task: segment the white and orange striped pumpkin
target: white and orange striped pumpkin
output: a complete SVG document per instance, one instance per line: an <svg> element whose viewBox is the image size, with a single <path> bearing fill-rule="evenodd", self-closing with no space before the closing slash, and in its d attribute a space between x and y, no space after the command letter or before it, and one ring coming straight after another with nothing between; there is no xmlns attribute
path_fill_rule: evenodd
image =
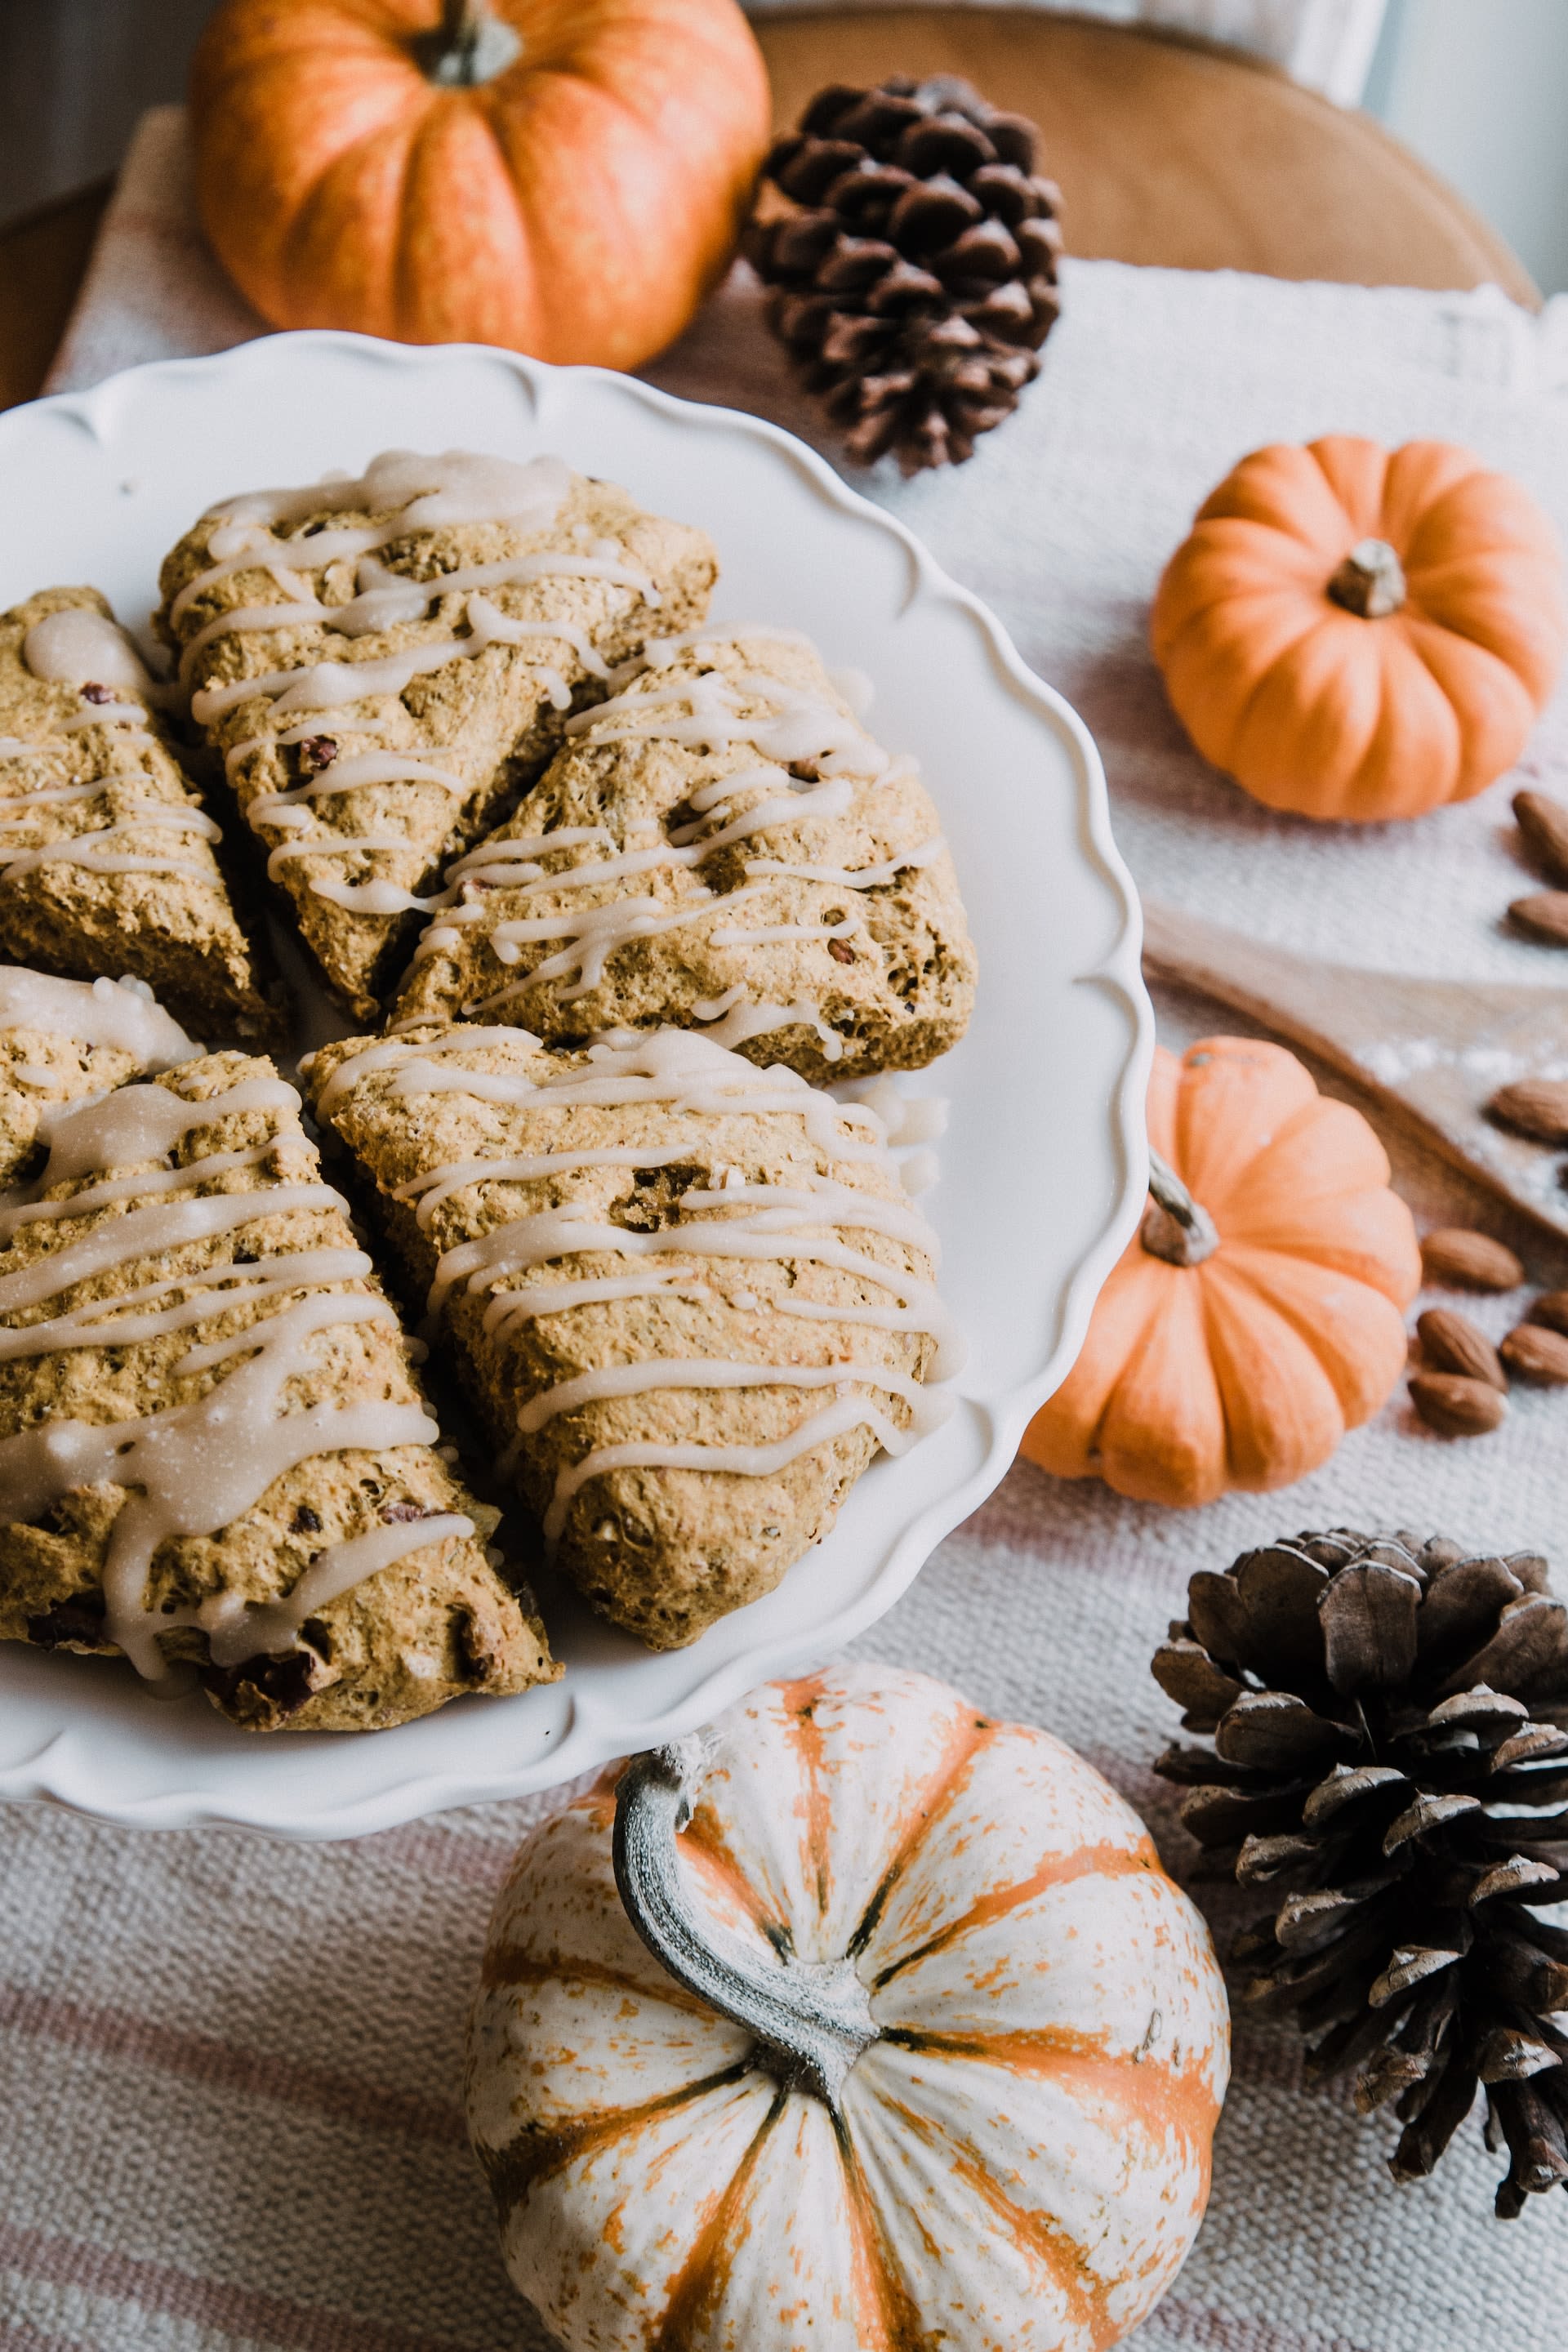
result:
<svg viewBox="0 0 1568 2352"><path fill-rule="evenodd" d="M650 1752L538 1829L521 1849L492 1921L468 2052L468 2124L496 2197L510 2275L571 2352L1100 2352L1152 2308L1191 2247L1207 2199L1211 2139L1229 2071L1224 1987L1202 1919L1161 1866L1139 1819L1084 1761L1044 1731L992 1721L940 1682L889 1668L847 1666L753 1694L700 1741Z"/></svg>

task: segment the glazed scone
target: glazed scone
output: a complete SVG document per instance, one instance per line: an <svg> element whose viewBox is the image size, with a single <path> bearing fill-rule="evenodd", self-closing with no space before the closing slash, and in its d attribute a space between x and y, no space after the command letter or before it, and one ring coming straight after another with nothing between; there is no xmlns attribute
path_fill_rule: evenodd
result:
<svg viewBox="0 0 1568 2352"><path fill-rule="evenodd" d="M390 1016L394 1027L437 1018L514 1022L555 1045L668 1024L697 1027L760 1063L783 1062L816 1081L923 1066L959 1040L972 1013L976 965L952 865L933 806L910 761L889 759L858 723L806 640L792 633L716 625L648 646L641 671L615 697L568 721L568 741L511 820L451 870L457 902L431 920Z"/></svg>
<svg viewBox="0 0 1568 2352"><path fill-rule="evenodd" d="M541 1624L485 1548L498 1515L468 1498L447 1465L398 1322L300 1124L300 1099L264 1057L216 1054L50 1118L48 1161L34 1187L0 1205L0 1638L125 1656L150 1681L193 1668L221 1711L245 1728L368 1729L424 1715L464 1692L514 1693L554 1675Z"/></svg>
<svg viewBox="0 0 1568 2352"><path fill-rule="evenodd" d="M101 979L92 982L64 980L21 968L0 965L0 1186L14 1186L41 1163L46 1148L40 1134L51 1111L67 1103L107 1092L132 1079L176 1066L200 1052L139 982Z"/></svg>
<svg viewBox="0 0 1568 2352"><path fill-rule="evenodd" d="M563 1568L595 1608L658 1650L689 1643L713 1620L767 1591L826 1528L879 1445L900 1453L942 1412L924 1382L952 1368L954 1349L933 1285L936 1239L905 1196L875 1113L841 1108L785 1068L764 1070L691 1033L666 1030L628 1047L561 1055L511 1027L451 1024L384 1040L351 1039L321 1048L307 1067L317 1114L354 1158L361 1198L398 1263L407 1296L427 1298L432 1325Z"/></svg>
<svg viewBox="0 0 1568 2352"><path fill-rule="evenodd" d="M205 730L324 980L358 1019L369 1020L409 955L427 893L449 861L500 820L553 749L575 696L603 689L609 667L637 653L652 629L679 629L703 616L717 565L702 532L645 512L626 492L542 457L522 465L452 451L438 458L388 452L359 478L233 499L208 512L163 562L159 629L178 652L195 719Z"/></svg>
<svg viewBox="0 0 1568 2352"><path fill-rule="evenodd" d="M42 971L75 980L129 974L146 983L178 1021L204 1039L281 1040L285 1017L279 996L240 925L213 847L221 835L174 756L154 698L157 691L131 639L114 624L108 602L93 588L45 589L0 618L0 953Z"/></svg>

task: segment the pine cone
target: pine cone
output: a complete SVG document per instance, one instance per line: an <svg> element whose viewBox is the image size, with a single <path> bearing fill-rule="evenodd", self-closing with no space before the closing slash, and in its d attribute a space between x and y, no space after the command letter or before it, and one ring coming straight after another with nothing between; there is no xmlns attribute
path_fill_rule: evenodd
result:
<svg viewBox="0 0 1568 2352"><path fill-rule="evenodd" d="M1332 1531L1281 1540L1189 1581L1189 1621L1176 1623L1152 1663L1155 1678L1215 1748L1173 1747L1154 1769L1189 1789L1180 1810L1186 1828L1246 1885L1288 1889L1276 1910L1242 1934L1232 1955L1250 1970L1243 1996L1267 2012L1292 2011L1316 2042L1308 2060L1311 2076L1359 2066L1355 2104L1363 2114L1391 2100L1405 2127L1390 2167L1401 2182L1429 2174L1484 2084L1489 2148L1506 2144L1510 2162L1495 2203L1500 2218L1517 2218L1528 2195L1568 2180L1568 2039L1551 2014L1568 2008L1568 1931L1536 1914L1568 1893L1568 1615L1537 1555L1469 1557L1446 1539Z"/></svg>
<svg viewBox="0 0 1568 2352"><path fill-rule="evenodd" d="M893 449L905 474L971 457L977 436L1005 419L1039 368L1037 352L1058 316L1058 188L1035 174L1037 132L1025 118L994 110L962 79L895 78L871 89L829 86L809 104L797 131L774 142L762 174L788 207L752 222L746 255L774 292L769 320L846 436L847 455L866 466Z"/></svg>

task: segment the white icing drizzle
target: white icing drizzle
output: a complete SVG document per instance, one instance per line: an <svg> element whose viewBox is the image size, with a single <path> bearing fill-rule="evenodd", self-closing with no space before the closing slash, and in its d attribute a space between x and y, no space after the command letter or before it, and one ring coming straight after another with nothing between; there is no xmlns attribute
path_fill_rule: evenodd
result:
<svg viewBox="0 0 1568 2352"><path fill-rule="evenodd" d="M279 1137L299 1133L300 1097L283 1081L270 1076L243 1079L209 1101L221 1105L217 1110L176 1090L148 1086L126 1087L89 1105L73 1106L49 1128L49 1159L37 1184L40 1192L104 1167L129 1166L166 1156L190 1132L220 1118L256 1112L278 1111Z"/></svg>
<svg viewBox="0 0 1568 2352"><path fill-rule="evenodd" d="M918 870L931 865L947 848L945 838L939 834L882 863L854 869L833 866L790 862L765 857L746 860L745 870L748 875L773 875L803 878L852 890L865 890L890 885L904 870Z"/></svg>
<svg viewBox="0 0 1568 2352"><path fill-rule="evenodd" d="M458 885L466 880L488 881L510 887L542 876L543 869L529 862L546 851L594 842L614 854L616 845L607 827L596 826L564 826L535 835L500 837L482 844L447 869L447 880ZM484 910L476 903L468 912L468 919L478 919Z"/></svg>
<svg viewBox="0 0 1568 2352"><path fill-rule="evenodd" d="M652 1167L681 1162L686 1158L686 1147L646 1148L630 1154L621 1146L590 1148L574 1152L552 1152L500 1159L480 1157L446 1165L435 1171L410 1180L394 1190L395 1200L415 1202L416 1222L423 1231L438 1205L455 1192L479 1181L521 1181L593 1167L631 1165Z"/></svg>
<svg viewBox="0 0 1568 2352"><path fill-rule="evenodd" d="M427 758L409 753L376 751L334 759L330 768L303 784L282 792L260 795L251 803L248 814L253 825L306 821L305 803L371 784L406 781L435 783L459 798L468 791L468 781L452 772L431 765Z"/></svg>
<svg viewBox="0 0 1568 2352"><path fill-rule="evenodd" d="M200 809L137 800L125 804L125 814L112 824L28 848L0 853L0 885L48 864L69 864L105 873L181 873L209 883L213 877L209 867L192 860L112 849L108 845L147 828L194 834L210 843L222 839L220 828Z"/></svg>
<svg viewBox="0 0 1568 2352"><path fill-rule="evenodd" d="M120 1050L132 1055L139 1069L150 1073L170 1068L193 1057L197 1049L139 981L100 978L89 982L56 978L16 966L0 966L0 1029L25 1029L73 1039L89 1046ZM42 1082L52 1082L52 1074L45 1073Z"/></svg>
<svg viewBox="0 0 1568 2352"><path fill-rule="evenodd" d="M75 606L58 610L32 625L22 641L22 658L26 667L40 680L79 688L92 683L121 689L146 703L158 690L131 636L114 622L92 608ZM99 712L126 705L99 705Z"/></svg>
<svg viewBox="0 0 1568 2352"><path fill-rule="evenodd" d="M327 1114L363 1076L381 1067L396 1071L396 1092L408 1097L447 1091L468 1092L477 1098L526 1104L546 1088L552 1103L616 1107L624 1104L661 1102L710 1116L732 1109L793 1113L802 1118L812 1142L838 1159L879 1158L886 1149L886 1132L875 1108L862 1103L837 1104L782 1065L763 1070L695 1033L662 1029L622 1050L598 1045L589 1049L587 1069L553 1071L541 1055L540 1064L549 1074L542 1081L514 1072L442 1069L439 1059L494 1045L538 1050L539 1039L515 1026L456 1026L433 1041L388 1036L342 1064L322 1089L319 1108ZM868 1131L865 1140L845 1131L856 1124ZM307 1056L300 1066L308 1071L314 1057Z"/></svg>
<svg viewBox="0 0 1568 2352"><path fill-rule="evenodd" d="M567 721L567 734L593 742L665 740L721 751L742 741L768 757L695 788L688 797L695 818L647 845L619 849L602 828L573 827L483 844L447 870L448 898L465 900L471 887L503 887L521 897L599 888L658 867L693 869L716 852L773 826L840 818L853 808L857 782L888 773L889 757L826 698L764 676L747 674L740 682L745 696L767 705L761 717L744 717L742 695L721 673L705 672L650 693L626 691ZM538 987L563 981L557 1001L574 1003L601 983L609 956L633 942L710 916L721 919L708 939L716 949L840 937L855 924L735 928L728 918L765 885L758 879L724 895L699 887L671 907L653 897L628 898L546 918L506 917L488 929L488 943L501 964L518 962L525 944L548 940L566 943L517 982L462 1005L465 1015L501 1011ZM797 876L854 889L870 889L931 862L945 845L939 835L904 855L857 871L764 858L746 861L748 877ZM829 1061L842 1057L843 1042L814 1008L769 1004L743 1010L734 994L719 1001L720 1013L734 1013L717 1040L727 1047L784 1026L803 1024L816 1030ZM697 628L650 645L642 659L616 677L666 669L679 652L726 638L772 637L805 646L797 634L740 625ZM456 925L487 919L472 903L443 908L415 951L415 965L461 943ZM551 871L536 863L544 855L602 839L609 856ZM784 761L809 761L816 774L802 781L791 775ZM736 798L752 791L763 796L737 816L731 812Z"/></svg>
<svg viewBox="0 0 1568 2352"><path fill-rule="evenodd" d="M721 946L761 945L781 943L795 940L823 940L843 937L856 929L855 922L847 919L835 923L782 924L752 928L721 927L709 935L712 943Z"/></svg>
<svg viewBox="0 0 1568 2352"><path fill-rule="evenodd" d="M566 734L597 742L660 739L718 751L739 740L755 748L764 759L784 763L812 761L826 773L879 777L890 764L889 757L851 718L825 698L763 674L745 672L733 680L718 671L704 671L689 679L646 693L633 687L568 720ZM742 706L748 698L764 703L763 712L748 716ZM669 715L675 705L683 706L683 716Z"/></svg>
<svg viewBox="0 0 1568 2352"><path fill-rule="evenodd" d="M41 680L82 688L96 685L136 692L141 702L96 702L89 711L56 722L60 732L69 734L123 720L150 739L145 703L164 698L164 692L150 676L132 639L118 625L90 608L72 606L49 614L30 627L23 642L23 662ZM195 834L212 844L221 839L221 829L199 808L133 796L123 802L116 821L109 825L0 854L0 884L10 882L47 864L68 864L107 873L176 873L211 883L210 868L186 858L119 850L111 845L130 834L150 828ZM116 784L146 785L144 772L116 772L78 785L44 787L0 796L0 827L26 826L42 808L93 800ZM7 737L0 748L7 755L58 755L63 745Z"/></svg>
<svg viewBox="0 0 1568 2352"><path fill-rule="evenodd" d="M390 449L374 457L359 478L335 473L310 486L246 493L216 505L207 513L228 525L276 525L343 511L395 509L395 525L385 536L511 520L531 530L551 526L570 487L570 472L561 459L547 455L521 462L469 451L449 450L437 456ZM214 533L213 551L218 559L237 551L216 546Z"/></svg>
<svg viewBox="0 0 1568 2352"><path fill-rule="evenodd" d="M374 1270L369 1255L355 1249L321 1248L283 1254L254 1265L233 1261L137 1286L31 1326L0 1330L0 1360L12 1360L79 1348L135 1343L177 1332L230 1307L310 1286L363 1278ZM160 1307L153 1303L178 1290L195 1290L198 1295L180 1304ZM140 1315L124 1311L140 1306L149 1310ZM217 1289L217 1300L200 1294Z"/></svg>
<svg viewBox="0 0 1568 2352"><path fill-rule="evenodd" d="M410 910L426 911L444 903L441 897L423 898L380 877L358 884L320 879L312 883L313 895L328 898L342 906L370 914L383 915ZM287 862L325 855L341 855L342 851L404 850L409 845L403 835L366 835L338 845L320 840L279 845L269 852L267 866L268 879L276 880L279 867Z"/></svg>
<svg viewBox="0 0 1568 2352"><path fill-rule="evenodd" d="M744 1003L744 987L738 987L719 1000L701 1000L692 1008L699 1019L717 1024L704 1030L709 1041L722 1048L732 1050L752 1038L793 1026L805 1026L815 1030L823 1049L824 1057L829 1064L843 1058L844 1039L823 1020L819 1009L798 1000L785 1005L770 1002Z"/></svg>
<svg viewBox="0 0 1568 2352"><path fill-rule="evenodd" d="M481 654L493 645L564 644L590 676L609 677L585 630L568 622L519 620L501 612L483 591L555 577L605 580L630 589L656 609L659 593L647 574L620 560L615 541L594 551L534 551L416 580L376 562L377 550L411 533L462 524L513 522L531 531L552 526L572 479L562 461L545 457L523 465L456 451L436 458L391 451L373 460L363 476L303 489L252 494L213 510L222 520L208 541L213 562L180 592L170 610L175 624L205 591L241 570L266 570L285 592L282 603L238 606L206 622L184 647L180 676L188 682L207 646L228 634L276 632L312 622L351 638L423 620L434 602L461 599L453 625L440 638L364 662L313 661L201 689L192 698L192 713L204 726L247 699L267 699L275 714L345 709L370 696L401 695L415 677ZM461 794L467 782L434 773L414 757L384 754L380 772L262 796L246 811L250 825L310 824L310 802L358 782L445 782ZM311 877L311 892L366 916L432 910L447 903L445 895L424 898L383 879L351 885ZM276 526L331 512L393 506L389 523L322 531L305 539L279 540ZM356 595L342 604L322 603L295 564L313 572L357 560ZM312 836L310 854L332 857L407 846L400 840L368 835ZM542 660L531 671L555 709L569 709L573 692L562 670ZM240 759L269 739L256 736L226 754L229 773Z"/></svg>
<svg viewBox="0 0 1568 2352"><path fill-rule="evenodd" d="M844 1388L858 1378L914 1405L924 1393L923 1385L887 1367L843 1366L809 1367L740 1363L712 1359L658 1359L595 1368L555 1384L522 1406L516 1419L520 1435L532 1434L552 1419L593 1402L672 1389L714 1391L785 1386Z"/></svg>
<svg viewBox="0 0 1568 2352"><path fill-rule="evenodd" d="M308 1614L408 1550L473 1530L459 1514L399 1526L327 1548L285 1601L252 1611L230 1593L190 1608L149 1612L147 1579L158 1546L175 1535L210 1535L250 1509L279 1477L320 1453L433 1444L440 1433L421 1404L372 1401L284 1410L286 1389L310 1367L310 1344L319 1332L353 1324L397 1322L388 1302L373 1293L311 1290L310 1286L363 1278L370 1263L361 1251L323 1248L239 1260L157 1278L21 1328L0 1330L0 1357L16 1358L163 1336L258 1299L268 1310L234 1335L189 1349L174 1369L187 1375L233 1366L196 1401L119 1423L50 1420L0 1441L0 1496L12 1520L29 1521L77 1487L104 1481L125 1490L103 1570L105 1635L147 1679L167 1681L157 1636L178 1626L202 1626L216 1664L237 1664L258 1650L289 1648ZM47 1165L31 1198L12 1199L0 1220L0 1238L41 1216L63 1221L142 1194L146 1201L0 1279L0 1314L20 1314L122 1265L164 1259L180 1246L292 1212L347 1209L330 1186L285 1181L241 1192L172 1201L159 1196L257 1161L299 1134L299 1096L280 1081L257 1076L200 1101L162 1086L133 1086L55 1118ZM36 1197L53 1184L140 1158L157 1159L192 1130L248 1109L279 1113L276 1130L263 1146L195 1157L184 1168L110 1176L58 1203Z"/></svg>
<svg viewBox="0 0 1568 2352"><path fill-rule="evenodd" d="M121 772L74 786L45 787L34 791L0 796L0 810L16 811L20 814L0 815L0 825L10 826L26 825L35 821L30 811L50 805L77 803L101 795L110 786L118 783L145 784L146 775L131 772Z"/></svg>
<svg viewBox="0 0 1568 2352"><path fill-rule="evenodd" d="M569 944L535 966L524 979L462 1006L465 1014L495 1011L535 987L576 972L575 982L558 991L560 1003L574 1002L599 985L609 956L633 940L663 934L755 896L761 885L723 895L700 889L671 909L654 897L614 899L568 914L508 920L497 926L491 940L500 961L515 961L520 942L563 938Z"/></svg>
<svg viewBox="0 0 1568 2352"><path fill-rule="evenodd" d="M683 1266L571 1282L518 1282L537 1269L587 1252L628 1257L810 1262L844 1271L888 1293L888 1305L766 1301L805 1318L933 1335L939 1344L933 1379L949 1379L962 1362L962 1343L931 1282L848 1246L845 1233L877 1232L939 1259L938 1239L914 1209L816 1173L799 1184L750 1183L731 1170L718 1187L688 1189L679 1204L696 1219L643 1233L601 1220L585 1202L568 1202L517 1218L443 1253L427 1300L433 1318L454 1293L489 1294L482 1322L487 1333L503 1334L515 1323L616 1297L712 1294ZM759 1071L700 1036L673 1030L590 1054L589 1068L542 1076L442 1067L437 1057L510 1033L474 1031L423 1045L389 1039L342 1065L321 1094L322 1113L373 1070L391 1070L397 1096L462 1090L486 1100L557 1106L662 1103L701 1114L785 1108L801 1116L813 1139L845 1158L883 1157L880 1123L872 1144L842 1131L847 1114L785 1070ZM819 1367L700 1359L651 1358L578 1373L535 1396L518 1413L519 1438L595 1401L667 1389L833 1388L837 1401L783 1440L762 1447L638 1444L601 1447L559 1475L544 1521L547 1541L558 1541L573 1497L588 1478L619 1466L672 1466L764 1475L855 1425L869 1425L883 1445L898 1453L945 1415L946 1402L902 1372L857 1360ZM681 1163L690 1146L628 1144L445 1163L398 1188L423 1227L442 1201L474 1182L526 1181L593 1166L650 1167ZM900 1398L911 1414L903 1431L858 1390Z"/></svg>
<svg viewBox="0 0 1568 2352"><path fill-rule="evenodd" d="M208 1602L205 1617L212 1661L220 1667L237 1665L258 1653L276 1654L291 1648L307 1620L365 1580L413 1553L452 1538L475 1535L474 1524L465 1514L432 1513L426 1518L383 1527L328 1546L317 1556L285 1601L263 1604L247 1603L235 1594L219 1595L220 1607Z"/></svg>
<svg viewBox="0 0 1568 2352"><path fill-rule="evenodd" d="M808 635L795 629L752 622L722 623L710 619L685 631L648 641L640 655L616 671L617 680L631 678L646 670L668 667L685 651L736 643L761 641L781 643L809 654L816 651Z"/></svg>
<svg viewBox="0 0 1568 2352"><path fill-rule="evenodd" d="M123 723L129 725L132 731L152 737L152 730L147 725L147 712L142 705L124 702L96 705L84 713L57 721L59 731L68 734L85 731L95 727Z"/></svg>
<svg viewBox="0 0 1568 2352"><path fill-rule="evenodd" d="M923 1280L848 1249L837 1240L815 1238L825 1223L884 1229L868 1217L843 1215L822 1205L788 1212L765 1208L750 1217L726 1218L715 1224L684 1224L643 1234L606 1222L596 1222L576 1203L522 1217L443 1254L427 1303L433 1316L460 1284L468 1293L562 1256L598 1251L634 1256L676 1253L760 1261L798 1257L868 1278L905 1297L929 1290ZM636 1165L635 1153L628 1152L626 1165Z"/></svg>
<svg viewBox="0 0 1568 2352"><path fill-rule="evenodd" d="M939 1391L923 1391L906 1427L899 1428L867 1399L844 1396L773 1444L710 1445L700 1443L658 1444L628 1442L594 1448L579 1463L560 1472L542 1525L547 1543L559 1542L575 1493L595 1477L626 1467L682 1468L756 1477L771 1475L807 1452L860 1426L869 1426L882 1449L894 1457L902 1455L951 1415L952 1399ZM847 1367L845 1380L877 1377Z"/></svg>

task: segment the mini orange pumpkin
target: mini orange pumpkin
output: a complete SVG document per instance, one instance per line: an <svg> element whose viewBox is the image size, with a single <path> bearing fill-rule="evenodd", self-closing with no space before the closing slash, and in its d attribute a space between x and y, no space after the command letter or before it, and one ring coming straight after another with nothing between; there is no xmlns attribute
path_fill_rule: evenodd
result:
<svg viewBox="0 0 1568 2352"><path fill-rule="evenodd" d="M1100 1476L1121 1494L1175 1506L1199 1506L1231 1489L1267 1490L1292 1483L1327 1460L1347 1430L1369 1419L1389 1396L1407 1360L1404 1310L1422 1278L1410 1211L1388 1187L1389 1160L1366 1120L1351 1107L1321 1096L1296 1057L1271 1044L1219 1036L1194 1045L1181 1059L1158 1050L1148 1108L1154 1202L1101 1293L1079 1362L1026 1433L1024 1454L1059 1477Z"/></svg>
<svg viewBox="0 0 1568 2352"><path fill-rule="evenodd" d="M1562 557L1552 526L1521 485L1446 443L1412 442L1391 453L1370 440L1334 435L1303 447L1279 444L1248 456L1201 507L1192 533L1167 565L1153 603L1151 640L1172 702L1200 752L1267 805L1318 818L1364 822L1412 816L1477 793L1517 761L1568 649Z"/></svg>
<svg viewBox="0 0 1568 2352"><path fill-rule="evenodd" d="M472 340L522 350L546 360L631 368L678 335L731 251L768 136L771 109L766 73L753 37L732 0L224 0L198 45L191 82L200 215L218 256L254 306L279 327L337 326L419 343Z"/></svg>

